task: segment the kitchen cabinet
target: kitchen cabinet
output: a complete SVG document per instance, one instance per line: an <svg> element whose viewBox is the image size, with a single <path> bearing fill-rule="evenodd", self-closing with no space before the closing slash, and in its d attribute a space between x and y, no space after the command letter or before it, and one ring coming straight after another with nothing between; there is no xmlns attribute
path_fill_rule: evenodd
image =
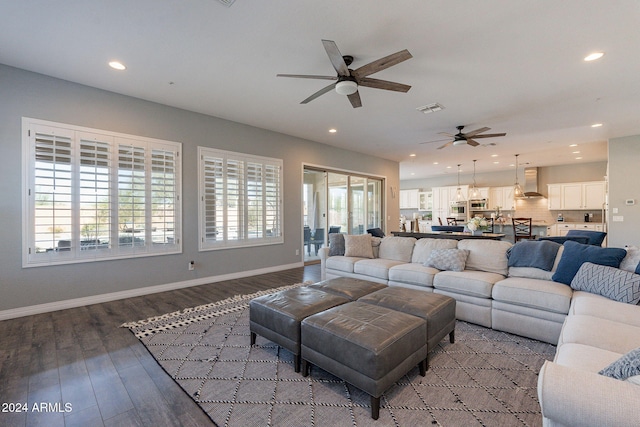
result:
<svg viewBox="0 0 640 427"><path fill-rule="evenodd" d="M485 199L489 204L489 198L490 188L488 187L478 187L478 196L476 197L472 197L471 192L471 186L469 189L469 193L468 198L469 200L478 199Z"/></svg>
<svg viewBox="0 0 640 427"><path fill-rule="evenodd" d="M419 192L418 196L419 198L419 210L422 211L432 211L433 209L433 193L434 192L431 191L427 192Z"/></svg>
<svg viewBox="0 0 640 427"><path fill-rule="evenodd" d="M420 190L416 189L410 189L406 190L400 190L400 209L419 209L419 194Z"/></svg>
<svg viewBox="0 0 640 427"><path fill-rule="evenodd" d="M501 210L514 210L515 206L515 201L513 193L513 186L506 186L504 187L491 187L489 191L489 198L488 196L489 203L488 205L491 210L495 210L499 205Z"/></svg>
<svg viewBox="0 0 640 427"><path fill-rule="evenodd" d="M558 223L554 225L553 234L548 234L551 236L566 236L570 230L582 230L599 231L603 231L603 225L599 223Z"/></svg>
<svg viewBox="0 0 640 427"><path fill-rule="evenodd" d="M444 187L436 187L432 188L432 201L433 205L432 210L432 218L436 222L438 217L444 222L446 217L451 216L450 210L451 202L456 199L456 195L458 186L448 186ZM468 185L462 185L459 187L464 195L468 194Z"/></svg>
<svg viewBox="0 0 640 427"><path fill-rule="evenodd" d="M604 181L595 181L593 182L559 183L548 185L548 210L600 210L605 200L606 184Z"/></svg>

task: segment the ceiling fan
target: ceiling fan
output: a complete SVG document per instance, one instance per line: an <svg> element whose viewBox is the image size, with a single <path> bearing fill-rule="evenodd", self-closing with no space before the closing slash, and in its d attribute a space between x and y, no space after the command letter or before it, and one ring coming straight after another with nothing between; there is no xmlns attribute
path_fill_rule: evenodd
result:
<svg viewBox="0 0 640 427"><path fill-rule="evenodd" d="M457 134L452 134L444 132L439 132L439 134L447 135L450 138L420 143L423 144L439 142L452 138L454 139L437 148L441 149L451 145L457 146L458 145L463 145L467 144L474 147L481 144L473 139L500 137L505 136L507 133L481 134L491 129L487 127L483 127L466 133L461 132L464 126L460 125L455 128L459 129Z"/></svg>
<svg viewBox="0 0 640 427"><path fill-rule="evenodd" d="M362 107L358 86L402 92L407 92L411 86L394 82L366 77L412 58L411 54L406 49L387 56L353 70L347 67L353 62L353 56L341 54L335 42L330 40L321 40L332 64L338 76L303 75L291 74L277 74L277 77L286 77L331 80L337 81L316 92L300 103L305 104L334 89L338 94L346 95L354 108Z"/></svg>

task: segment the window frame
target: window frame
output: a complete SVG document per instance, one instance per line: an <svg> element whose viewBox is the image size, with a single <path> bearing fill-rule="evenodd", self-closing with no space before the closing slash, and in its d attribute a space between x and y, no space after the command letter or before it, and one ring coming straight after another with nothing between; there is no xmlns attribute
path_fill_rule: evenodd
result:
<svg viewBox="0 0 640 427"><path fill-rule="evenodd" d="M112 260L182 253L182 143L23 117L22 126L23 173L22 180L23 268ZM127 231L121 227L123 195L119 180L126 168L121 165L125 147L133 148L144 153L140 167L143 172L141 201L144 212L141 228L131 227L131 246L122 237ZM64 231L59 232L55 224L56 210L55 205L56 179L50 180L53 184L42 184L48 179L49 169L56 169L60 163L55 159L51 162L48 147L38 148L40 143L48 138L55 139L59 134L69 139L69 187L65 210L70 213ZM44 220L35 219L44 199L36 200L51 191L53 213L44 213ZM45 245L39 247L38 243L48 232L52 236ZM87 227L87 216L101 217ZM94 196L86 184L95 185ZM53 231L43 231L48 224ZM57 233L65 235L56 239Z"/></svg>
<svg viewBox="0 0 640 427"><path fill-rule="evenodd" d="M283 224L283 159L253 155L199 146L198 151L198 221L199 251L204 251L280 244L284 243ZM258 222L262 225L262 231L259 237L251 228L249 216L257 217L256 211L260 213ZM217 230L214 224L217 217L214 212L219 212L223 223L221 232ZM223 181L221 190L211 183L212 176ZM234 215L230 214L229 209L235 207L240 208ZM256 192L258 179L263 190ZM230 184L229 177L238 177L235 182ZM261 202L259 207L254 202L257 197ZM212 233L221 238L211 238ZM233 203L228 199L234 195ZM238 238L230 237L234 232ZM263 173L255 173L259 168ZM233 231L233 225L237 225L237 229ZM217 202L221 197L223 202Z"/></svg>

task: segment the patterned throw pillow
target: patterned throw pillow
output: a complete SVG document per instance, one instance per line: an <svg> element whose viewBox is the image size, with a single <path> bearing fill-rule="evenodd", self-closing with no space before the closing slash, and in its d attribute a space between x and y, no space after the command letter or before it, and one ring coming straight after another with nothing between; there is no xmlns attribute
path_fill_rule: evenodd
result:
<svg viewBox="0 0 640 427"><path fill-rule="evenodd" d="M572 289L588 292L604 296L610 299L622 302L637 305L640 301L640 275L612 267L594 264L590 262L584 262L573 279L570 285Z"/></svg>
<svg viewBox="0 0 640 427"><path fill-rule="evenodd" d="M464 271L466 261L470 251L465 249L433 249L427 261L424 265L430 267L445 271Z"/></svg>
<svg viewBox="0 0 640 427"><path fill-rule="evenodd" d="M640 348L636 348L621 357L599 372L599 374L617 379L624 380L628 379L628 378L640 375Z"/></svg>
<svg viewBox="0 0 640 427"><path fill-rule="evenodd" d="M329 236L329 256L341 256L345 254L345 244L344 235L339 233L330 233Z"/></svg>
<svg viewBox="0 0 640 427"><path fill-rule="evenodd" d="M371 235L367 234L361 235L344 235L345 245L345 256L350 257L373 258L373 250L371 240Z"/></svg>

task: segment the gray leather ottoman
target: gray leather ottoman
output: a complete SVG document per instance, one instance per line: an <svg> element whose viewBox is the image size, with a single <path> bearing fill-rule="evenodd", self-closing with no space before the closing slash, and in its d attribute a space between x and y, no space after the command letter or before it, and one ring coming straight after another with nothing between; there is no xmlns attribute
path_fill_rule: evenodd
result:
<svg viewBox="0 0 640 427"><path fill-rule="evenodd" d="M322 368L367 393L371 396L371 415L374 420L379 417L380 395L415 366L419 364L421 376L426 374L426 323L424 319L397 311L356 301L329 309L302 320L301 333L302 370L304 377L308 375L310 363Z"/></svg>
<svg viewBox="0 0 640 427"><path fill-rule="evenodd" d="M358 301L388 308L410 314L425 319L427 327L426 340L429 354L447 334L452 344L455 340L455 319L456 300L448 296L400 287L389 287L361 297ZM428 354L425 369L429 368Z"/></svg>
<svg viewBox="0 0 640 427"><path fill-rule="evenodd" d="M348 303L349 299L318 290L305 287L299 287L255 298L250 301L250 341L251 345L255 344L257 334L292 352L294 356L294 366L295 372L300 372L300 362L301 322L304 318L329 308Z"/></svg>
<svg viewBox="0 0 640 427"><path fill-rule="evenodd" d="M355 278L343 277L339 277L315 283L308 286L308 287L320 290L347 298L352 301L354 301L363 296L381 289L387 288L387 285Z"/></svg>

